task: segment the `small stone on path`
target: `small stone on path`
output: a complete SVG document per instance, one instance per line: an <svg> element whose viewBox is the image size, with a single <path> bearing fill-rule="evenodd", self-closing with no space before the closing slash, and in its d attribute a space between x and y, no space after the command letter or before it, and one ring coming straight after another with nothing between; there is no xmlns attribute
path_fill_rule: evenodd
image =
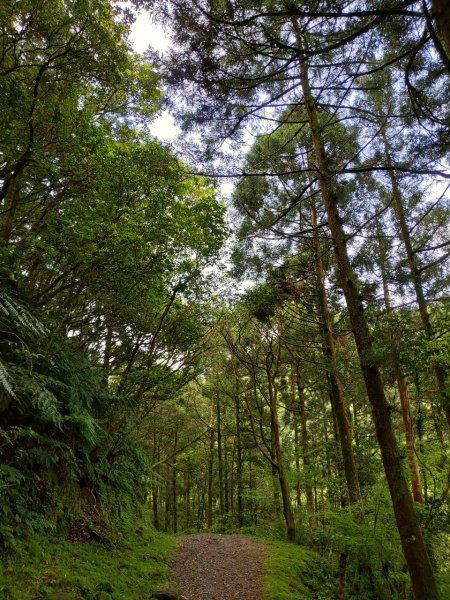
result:
<svg viewBox="0 0 450 600"><path fill-rule="evenodd" d="M186 600L185 598L176 593L170 591L166 591L160 590L162 591L154 591L151 597L160 600Z"/></svg>

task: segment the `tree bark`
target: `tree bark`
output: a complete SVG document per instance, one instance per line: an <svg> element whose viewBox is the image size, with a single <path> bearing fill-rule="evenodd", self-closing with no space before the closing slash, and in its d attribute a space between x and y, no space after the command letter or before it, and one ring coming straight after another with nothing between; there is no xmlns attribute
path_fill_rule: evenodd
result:
<svg viewBox="0 0 450 600"><path fill-rule="evenodd" d="M172 520L173 532L176 533L178 526L178 517L177 506L178 502L177 489L177 475L176 460L178 440L178 434L175 430L173 440L173 463L171 467L171 473L172 477L171 486L172 498L171 502L172 506Z"/></svg>
<svg viewBox="0 0 450 600"><path fill-rule="evenodd" d="M185 524L184 522L185 529L190 529L191 519L191 502L190 498L191 494L191 476L189 472L185 472L184 479L184 493L185 503L184 512L184 516Z"/></svg>
<svg viewBox="0 0 450 600"><path fill-rule="evenodd" d="M394 355L394 369L400 401L407 453L408 464L411 475L411 480L413 497L416 502L423 503L424 501L422 493L420 472L415 449L415 437L414 428L411 416L410 405L408 390L406 381L401 369L398 359ZM383 285L383 293L386 312L387 314L391 313L390 295L387 276L388 268L388 259L383 241L383 235L377 219L376 223L379 249L379 259ZM395 335L392 326L390 326L390 338L395 345Z"/></svg>
<svg viewBox="0 0 450 600"><path fill-rule="evenodd" d="M300 466L300 445L299 422L299 411L297 408L296 395L296 370L293 364L291 370L291 400L293 411L294 448L294 454L296 478L296 503L297 507L301 507L301 489Z"/></svg>
<svg viewBox="0 0 450 600"><path fill-rule="evenodd" d="M240 402L238 393L235 394L235 407L236 429L236 511L238 527L243 527L243 486L242 477L243 473L242 464L242 450L241 427Z"/></svg>
<svg viewBox="0 0 450 600"><path fill-rule="evenodd" d="M207 524L208 528L211 528L213 523L213 478L214 474L213 470L214 464L214 454L215 432L212 421L213 421L213 415L211 415L211 423L209 441L209 447L208 470L208 491L207 514Z"/></svg>
<svg viewBox="0 0 450 600"><path fill-rule="evenodd" d="M158 465L153 469L152 488L152 498L153 520L154 527L158 529L160 528L159 515L159 489L158 482L159 472L160 470ZM154 458L154 463L158 462L160 458L160 451L159 444L156 438L156 432L153 436Z"/></svg>
<svg viewBox="0 0 450 600"><path fill-rule="evenodd" d="M398 372L396 377L400 400L402 413L402 418L404 426L408 463L411 474L411 480L413 496L415 501L423 504L424 500L422 492L420 472L415 449L415 434L410 412L410 404L408 391L406 381L402 374Z"/></svg>
<svg viewBox="0 0 450 600"><path fill-rule="evenodd" d="M338 374L334 337L328 305L325 287L325 276L321 254L321 247L317 223L316 207L313 199L310 205L311 224L313 231L313 247L317 285L317 301L319 312L323 343L323 351L327 366L327 377L329 382L330 398L337 427L338 443L340 447L350 504L361 501L361 497L352 443L352 436L342 391L342 386Z"/></svg>
<svg viewBox="0 0 450 600"><path fill-rule="evenodd" d="M304 393L304 386L303 379L299 364L296 365L296 377L298 396L298 405L300 416L301 433L302 455L303 464L306 472L305 483L306 506L309 514L309 524L312 529L316 529L317 525L313 487L310 480L310 469L309 440L308 435Z"/></svg>
<svg viewBox="0 0 450 600"><path fill-rule="evenodd" d="M266 370L268 385L270 414L271 418L271 428L273 445L276 463L276 468L281 492L283 511L283 515L285 520L288 540L295 541L295 521L292 509L288 483L285 470L284 458L281 446L280 429L278 415L277 392L274 380L274 375L267 366Z"/></svg>
<svg viewBox="0 0 450 600"><path fill-rule="evenodd" d="M433 13L436 21L438 31L442 39L447 58L450 60L450 3L446 0L432 0Z"/></svg>
<svg viewBox="0 0 450 600"><path fill-rule="evenodd" d="M216 402L216 410L217 432L217 443L218 465L219 491L219 511L220 519L223 520L225 509L225 501L224 478L224 467L223 460L222 439L221 414L221 408L219 395L217 395Z"/></svg>

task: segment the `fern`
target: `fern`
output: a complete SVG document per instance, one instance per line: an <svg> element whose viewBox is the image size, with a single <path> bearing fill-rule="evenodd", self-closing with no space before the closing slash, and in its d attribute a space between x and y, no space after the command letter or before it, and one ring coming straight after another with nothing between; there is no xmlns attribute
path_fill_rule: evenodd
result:
<svg viewBox="0 0 450 600"><path fill-rule="evenodd" d="M102 431L102 429L98 422L96 418L86 412L82 413L72 414L64 418L65 422L70 422L76 424L79 428L81 434L84 439L88 444L92 445L97 442Z"/></svg>
<svg viewBox="0 0 450 600"><path fill-rule="evenodd" d="M47 389L40 389L37 395L32 400L32 406L39 410L41 419L45 422L60 426L62 421L62 416L60 410L60 404L57 398Z"/></svg>
<svg viewBox="0 0 450 600"><path fill-rule="evenodd" d="M6 465L0 465L0 487L7 487L11 485L16 485L22 482L26 477L17 469L13 467Z"/></svg>
<svg viewBox="0 0 450 600"><path fill-rule="evenodd" d="M35 317L19 303L4 291L0 291L0 309L8 318L14 324L20 329L29 334L41 336L47 334L47 329L40 320Z"/></svg>
<svg viewBox="0 0 450 600"><path fill-rule="evenodd" d="M0 383L4 390L11 396L15 398L15 394L11 384L10 377L8 370L4 362L0 358Z"/></svg>

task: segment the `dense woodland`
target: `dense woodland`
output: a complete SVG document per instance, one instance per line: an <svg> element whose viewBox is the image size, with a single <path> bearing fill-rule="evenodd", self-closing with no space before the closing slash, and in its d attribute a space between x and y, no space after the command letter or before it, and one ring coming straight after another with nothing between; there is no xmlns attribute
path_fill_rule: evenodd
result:
<svg viewBox="0 0 450 600"><path fill-rule="evenodd" d="M312 548L330 561L334 584L328 598L444 600L450 596L450 306L449 302L450 210L450 5L444 0L279 0L136 0L128 4L107 0L21 0L0 3L0 278L0 540L6 554L13 553L22 540L44 533L78 541L119 538L147 512L156 529L173 533L203 531L260 533ZM135 54L128 36L139 11L148 11L172 41L168 52ZM175 115L184 132L173 146L149 134L149 124L166 108ZM234 182L232 197L225 200L220 189L222 181Z"/></svg>

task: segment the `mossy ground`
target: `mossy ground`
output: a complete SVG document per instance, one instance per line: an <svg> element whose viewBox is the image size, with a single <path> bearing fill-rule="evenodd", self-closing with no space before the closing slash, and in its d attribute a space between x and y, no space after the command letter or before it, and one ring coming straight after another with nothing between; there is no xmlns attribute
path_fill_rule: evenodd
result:
<svg viewBox="0 0 450 600"><path fill-rule="evenodd" d="M333 583L330 577L330 569L325 560L315 552L304 547L291 543L269 540L264 540L267 557L264 564L264 578L263 582L264 590L264 600L323 600L328 600L333 597Z"/></svg>
<svg viewBox="0 0 450 600"><path fill-rule="evenodd" d="M135 531L128 533L124 539L114 544L108 544L93 542L81 542L73 543L59 540L36 537L24 544L10 557L4 557L2 572L0 576L0 599L5 600L82 600L146 600L150 598L154 589L161 588L170 575L168 565L169 559L177 544L175 537L158 533L149 525L141 525Z"/></svg>

